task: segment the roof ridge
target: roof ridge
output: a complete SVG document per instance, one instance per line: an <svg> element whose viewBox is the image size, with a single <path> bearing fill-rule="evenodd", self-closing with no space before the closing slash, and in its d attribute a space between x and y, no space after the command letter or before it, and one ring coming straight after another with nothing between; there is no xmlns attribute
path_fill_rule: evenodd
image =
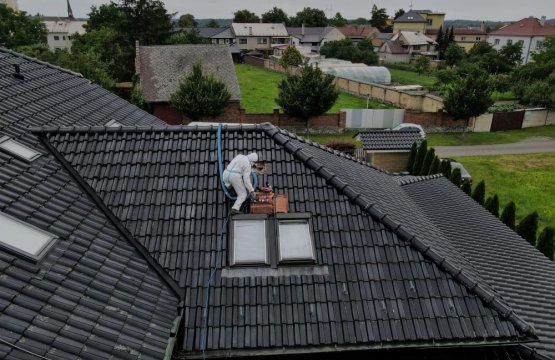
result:
<svg viewBox="0 0 555 360"><path fill-rule="evenodd" d="M217 125L167 125L135 125L127 126L125 125L116 127L100 126L62 126L40 127L31 127L30 131L38 135L55 133L60 134L64 134L95 133L103 133L114 132L129 133L150 131L155 132L188 132L197 131L216 132L217 130ZM262 125L258 124L241 124L226 124L222 127L224 131L250 130L263 131Z"/></svg>
<svg viewBox="0 0 555 360"><path fill-rule="evenodd" d="M270 124L264 124L264 131L286 150L337 189L371 216L377 220L403 240L409 243L414 248L465 287L472 293L477 296L503 317L507 319L519 330L529 336L535 337L535 331L533 327L518 315L494 293L490 292L481 284L473 279L462 269L458 268L434 250L432 246L428 245L405 229L403 225L394 220L385 213L377 209L374 204L367 201L363 195L344 182L335 174L329 170L301 148L294 145L286 136L288 132L278 129ZM318 144L319 148L328 149ZM310 145L315 144L306 142Z"/></svg>
<svg viewBox="0 0 555 360"><path fill-rule="evenodd" d="M48 67L57 70L65 72L78 77L85 78L82 74L54 65L51 64L41 60L31 57L22 53L19 53L10 49L0 47L0 52L3 52L11 54L17 56L18 58L22 58Z"/></svg>
<svg viewBox="0 0 555 360"><path fill-rule="evenodd" d="M446 177L441 173L437 173L439 174L434 174L423 176L418 176L408 175L407 174L406 179L398 178L398 185L403 186L420 182L422 182L443 177Z"/></svg>

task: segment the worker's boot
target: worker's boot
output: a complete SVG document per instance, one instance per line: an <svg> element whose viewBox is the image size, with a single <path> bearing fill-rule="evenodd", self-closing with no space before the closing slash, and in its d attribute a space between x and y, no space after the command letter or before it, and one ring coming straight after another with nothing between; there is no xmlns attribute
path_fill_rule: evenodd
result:
<svg viewBox="0 0 555 360"><path fill-rule="evenodd" d="M243 213L239 210L233 209L231 211L231 215L234 215L241 214Z"/></svg>

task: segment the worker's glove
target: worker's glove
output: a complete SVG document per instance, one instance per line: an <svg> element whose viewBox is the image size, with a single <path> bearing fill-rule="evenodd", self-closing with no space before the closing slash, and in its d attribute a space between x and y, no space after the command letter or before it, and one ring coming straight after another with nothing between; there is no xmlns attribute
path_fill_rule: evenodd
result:
<svg viewBox="0 0 555 360"><path fill-rule="evenodd" d="M255 192L251 192L249 195L249 197L251 201L255 201L257 198L257 196Z"/></svg>

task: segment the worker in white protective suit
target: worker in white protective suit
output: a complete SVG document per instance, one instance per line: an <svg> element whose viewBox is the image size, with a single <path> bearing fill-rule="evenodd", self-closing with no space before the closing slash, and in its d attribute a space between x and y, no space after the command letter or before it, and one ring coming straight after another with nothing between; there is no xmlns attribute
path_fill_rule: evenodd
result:
<svg viewBox="0 0 555 360"><path fill-rule="evenodd" d="M229 164L223 173L225 186L228 188L232 186L238 196L232 208L231 215L241 213L240 209L248 195L253 201L256 197L251 180L251 172L253 167L258 160L258 155L255 153L251 153L247 155L237 155Z"/></svg>

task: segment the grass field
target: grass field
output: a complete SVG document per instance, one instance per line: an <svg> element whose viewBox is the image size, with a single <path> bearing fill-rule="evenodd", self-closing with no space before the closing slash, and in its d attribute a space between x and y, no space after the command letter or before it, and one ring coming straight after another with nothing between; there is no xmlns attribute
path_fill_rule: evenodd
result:
<svg viewBox="0 0 555 360"><path fill-rule="evenodd" d="M421 85L425 87L431 87L435 84L436 80L435 76L424 75L424 74L420 75L416 72L404 70L397 69L393 69L389 68L392 78L392 82L397 82L403 84L412 85L416 84Z"/></svg>
<svg viewBox="0 0 555 360"><path fill-rule="evenodd" d="M491 133L474 133L470 132L464 133L430 133L426 135L429 146L445 146L468 145L498 144L518 142L526 138L534 136L541 136L555 138L555 126L546 126L542 127L537 127L518 130L503 131Z"/></svg>
<svg viewBox="0 0 555 360"><path fill-rule="evenodd" d="M546 153L544 154L509 155L470 157L461 157L457 158L465 167L473 177L475 184L484 179L488 196L497 193L500 199L501 209L511 200L515 202L517 210L517 221L535 210L540 214L540 231L546 226L555 226L555 187L553 179L555 175L555 153Z"/></svg>
<svg viewBox="0 0 555 360"><path fill-rule="evenodd" d="M243 64L237 64L235 67L241 91L242 97L241 105L245 108L248 113L265 113L272 112L274 108L278 107L274 100L278 95L278 84L280 80L284 78L285 75L262 69L251 65ZM343 108L348 108L359 109L366 108L366 99L357 97L346 93L341 92L337 101L329 111L330 113L337 112ZM369 104L369 108L381 109L386 108L392 108L392 107L370 100Z"/></svg>

